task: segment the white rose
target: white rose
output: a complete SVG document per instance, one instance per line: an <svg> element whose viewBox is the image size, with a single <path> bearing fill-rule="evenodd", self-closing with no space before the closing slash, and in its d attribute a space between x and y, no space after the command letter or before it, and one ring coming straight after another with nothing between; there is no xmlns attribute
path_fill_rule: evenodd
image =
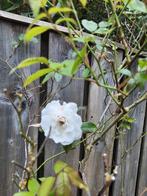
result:
<svg viewBox="0 0 147 196"><path fill-rule="evenodd" d="M81 128L82 122L81 118L77 113L78 107L77 109L77 104L70 102L72 103L68 103L64 102L62 106L59 101L53 101L49 103L48 103L44 109L42 110L41 117L41 125L46 137L49 136L49 138L53 139L55 143L60 143L63 145L68 145L72 143L76 140L80 139L82 135L82 131Z"/></svg>

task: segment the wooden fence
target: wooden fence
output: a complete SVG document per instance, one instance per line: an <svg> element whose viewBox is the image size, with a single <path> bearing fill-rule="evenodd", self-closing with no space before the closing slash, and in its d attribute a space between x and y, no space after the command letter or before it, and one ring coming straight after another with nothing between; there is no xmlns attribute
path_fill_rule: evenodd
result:
<svg viewBox="0 0 147 196"><path fill-rule="evenodd" d="M37 43L24 44L19 46L18 38L20 34L24 33L27 27L32 21L32 19L22 16L0 11L0 176L0 196L12 196L17 189L16 185L12 182L14 173L17 177L21 171L16 172L16 167L11 163L13 159L20 164L24 164L24 155L25 153L24 144L19 134L19 129L17 120L17 116L11 104L7 98L6 94L16 102L14 92L21 87L21 81L19 75L9 75L9 71L21 61L27 57L42 56L48 57L54 60L61 61L70 57L71 48L68 42L63 38L62 34L68 32L65 27L56 26L57 31L50 31L39 37ZM129 131L122 133L120 137L116 137L117 135L116 127L111 128L107 134L101 139L97 145L93 148L85 168L85 177L90 188L91 196L96 196L98 192L104 186L104 164L102 154L106 153L108 157L109 171L114 165L118 165L118 174L115 181L106 194L110 196L140 196L147 186L147 137L144 136L147 130L146 102L144 101L134 110L132 115L136 120ZM64 78L60 84L63 88L56 94L55 98L69 102L70 101L76 102L79 106L83 106L85 109L82 116L84 117L87 112L87 119L96 122L101 118L103 112L110 102L110 98L102 88L98 88L93 84L78 80L73 80L71 83L68 78ZM49 162L38 172L38 176L44 176L52 175L52 171L53 165L58 158L71 164L75 169L79 169L79 161L85 156L82 146L66 154L60 156L56 159ZM31 103L31 113L28 115L39 114L40 106L45 100L47 96L50 92L51 88L56 89L59 84L54 83L52 87L50 80L49 84L39 88L32 88L30 95ZM53 141L49 140L43 152L39 158L37 164L40 165L42 161L55 154L61 152L63 146L55 144ZM38 133L37 128L32 128L32 136L39 146L44 138L42 133ZM43 65L36 65L25 69L23 74L26 76L43 67ZM24 100L23 109L23 123L27 125L28 117L27 107ZM139 91L137 90L128 98L127 103L131 103L138 95ZM123 50L119 46L117 61L121 62L123 58ZM110 116L111 110L115 109L115 105L110 105L109 112L106 113L104 118ZM87 195L78 190L74 190L74 195ZM38 22L37 25L52 25L46 22ZM110 83L114 82L109 79L111 74L108 70L107 77ZM110 69L106 62L103 62L105 68ZM89 59L94 67L95 63L93 59ZM78 74L81 75L82 67ZM6 88L8 93L3 93ZM70 82L66 88L63 87ZM141 195L147 195L147 192ZM39 84L39 80L36 84Z"/></svg>

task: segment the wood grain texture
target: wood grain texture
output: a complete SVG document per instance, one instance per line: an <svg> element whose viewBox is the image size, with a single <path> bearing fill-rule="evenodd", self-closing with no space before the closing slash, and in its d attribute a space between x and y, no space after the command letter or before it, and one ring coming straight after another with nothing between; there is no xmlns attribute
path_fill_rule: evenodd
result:
<svg viewBox="0 0 147 196"><path fill-rule="evenodd" d="M97 145L93 147L88 160L86 164L85 171L86 181L90 188L91 195L97 195L104 185L104 164L102 156L104 152L105 153L107 154L109 171L111 171L112 156L113 150L113 145L115 130L114 126L100 141ZM107 120L116 109L116 105L111 101L109 96L105 89L97 86L98 85L92 84L90 86L89 92L88 113L88 120L93 122L97 124L99 121L102 125L106 119ZM108 74L105 75L105 78L110 85L113 85L113 81L111 73L110 65L104 60L102 60L101 64L103 69L107 70ZM117 60L119 64L122 60L122 53L120 53ZM104 110L108 107L107 111L106 111L103 119L101 120ZM93 65L93 67L97 67L97 64L94 60ZM112 59L112 54L109 53L109 58ZM99 70L97 70L97 73L99 73Z"/></svg>
<svg viewBox="0 0 147 196"><path fill-rule="evenodd" d="M73 102L77 103L78 107L83 105L84 93L84 82L82 81L74 80L70 82L70 83L67 87L56 93L54 99L67 102ZM49 58L55 61L59 62L69 58L71 50L70 46L64 39L60 34L52 33L50 33L49 38ZM58 160L62 160L68 163L74 167L76 169L78 169L79 153L79 148L78 148L66 154L61 156L60 156L53 160L48 163L45 167L45 174L46 176L54 174L53 173L53 166L57 159ZM47 158L60 152L64 149L62 147L59 143L59 145L55 144L52 140L49 140L46 146L45 151L45 158ZM69 83L70 79L66 77L64 77L59 83L55 82L54 83L52 92L54 93L59 86L62 87L67 84ZM48 92L52 91L50 90L51 86L49 82L48 87ZM81 71L77 74L81 75Z"/></svg>
<svg viewBox="0 0 147 196"><path fill-rule="evenodd" d="M144 128L142 142L140 156L140 160L138 172L137 186L136 189L136 195L139 195L140 196L147 187L147 175L146 171L147 167L147 113L144 120ZM144 196L147 196L147 190L145 194L144 192ZM146 106L146 113L147 111L147 104Z"/></svg>
<svg viewBox="0 0 147 196"><path fill-rule="evenodd" d="M113 195L124 196L135 196L136 194L136 188L137 184L138 172L140 169L140 154L143 149L141 149L141 144L142 140L140 139L139 139L143 133L145 119L146 107L146 101L144 101L135 108L135 109L128 115L137 120L133 124L132 122L131 128L130 130L124 129L122 129L124 130L119 132L119 136L118 145L115 147L117 148L115 152L116 154L116 159L114 164L115 164L119 165L118 174L113 187L112 185L112 193ZM144 92L140 89L136 89L127 99L125 103L127 105L129 105L133 103L140 95L140 94ZM137 68L136 64L132 64L132 70L135 74Z"/></svg>
<svg viewBox="0 0 147 196"><path fill-rule="evenodd" d="M19 134L19 127L18 122L17 115L9 100L5 94L3 93L3 89L7 89L7 92L16 105L18 101L15 95L16 91L20 90L22 85L22 80L16 74L8 75L12 67L16 66L19 62L27 57L36 56L40 55L40 41L35 45L32 44L22 45L15 51L14 46L18 40L18 36L25 31L25 27L21 25L14 24L1 20L0 21L0 45L1 46L0 53L0 123L1 121L0 131L1 135L0 140L0 163L1 161L0 168L1 177L0 190L0 195L11 196L16 191L16 187L12 181L12 177L15 172L18 171L18 174L21 175L22 171L16 167L11 164L11 161L14 160L19 163L23 165L24 163L24 143L22 139ZM38 100L37 96L38 90L29 92L28 90L28 94L31 100L31 109L30 107L31 112L28 112L25 99L24 98L23 103L22 120L25 128L27 128L28 120L33 118L33 113L37 114L39 106L38 104ZM21 72L23 77L29 75L33 72L39 68L36 64L36 67L27 68ZM37 129L32 129L31 134L35 141L37 141ZM8 63L4 62L8 59Z"/></svg>

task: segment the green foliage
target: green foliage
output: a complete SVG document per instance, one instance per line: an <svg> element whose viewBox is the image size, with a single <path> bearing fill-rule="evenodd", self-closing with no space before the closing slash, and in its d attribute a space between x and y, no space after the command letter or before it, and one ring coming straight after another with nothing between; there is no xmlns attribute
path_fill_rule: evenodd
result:
<svg viewBox="0 0 147 196"><path fill-rule="evenodd" d="M19 69L27 67L31 65L33 65L39 63L48 65L49 64L48 59L47 59L44 57L31 57L33 58L28 58L22 61L16 68L17 69Z"/></svg>
<svg viewBox="0 0 147 196"><path fill-rule="evenodd" d="M90 122L83 122L81 129L82 129L83 133L87 133L94 132L97 130L97 127L94 123Z"/></svg>
<svg viewBox="0 0 147 196"><path fill-rule="evenodd" d="M47 177L49 178L44 178L44 180L42 182L40 187L38 191L38 196L51 196L52 195L52 191L56 178L54 177Z"/></svg>
<svg viewBox="0 0 147 196"><path fill-rule="evenodd" d="M127 6L127 8L131 11L140 12L147 13L147 9L146 6L142 1L138 0L130 0L128 4L128 0L123 0L123 1Z"/></svg>
<svg viewBox="0 0 147 196"><path fill-rule="evenodd" d="M24 87L28 86L30 84L34 81L47 74L53 72L53 69L49 68L45 68L47 69L43 69L39 70L31 75L27 77L27 78L24 82Z"/></svg>
<svg viewBox="0 0 147 196"><path fill-rule="evenodd" d="M131 128L132 123L133 123L137 120L133 118L128 116L129 115L125 115L121 120L120 129L130 130Z"/></svg>
<svg viewBox="0 0 147 196"><path fill-rule="evenodd" d="M85 7L87 3L87 0L79 0L83 7Z"/></svg>
<svg viewBox="0 0 147 196"><path fill-rule="evenodd" d="M96 30L98 27L97 23L93 21L89 21L85 19L83 19L82 22L83 27L90 32L92 32L96 31Z"/></svg>
<svg viewBox="0 0 147 196"><path fill-rule="evenodd" d="M31 41L33 37L34 38L36 36L37 36L45 32L50 29L50 27L38 26L36 27L34 27L28 30L25 35L24 38L25 41Z"/></svg>
<svg viewBox="0 0 147 196"><path fill-rule="evenodd" d="M40 185L36 179L33 178L29 180L28 183L28 190L31 192L35 194L37 193L40 186Z"/></svg>

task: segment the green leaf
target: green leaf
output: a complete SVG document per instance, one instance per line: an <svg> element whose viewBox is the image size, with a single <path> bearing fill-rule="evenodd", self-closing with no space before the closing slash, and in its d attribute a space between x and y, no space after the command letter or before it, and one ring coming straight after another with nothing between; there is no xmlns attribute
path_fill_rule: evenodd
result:
<svg viewBox="0 0 147 196"><path fill-rule="evenodd" d="M60 82L62 79L62 75L58 73L55 73L54 77L57 82Z"/></svg>
<svg viewBox="0 0 147 196"><path fill-rule="evenodd" d="M73 40L76 41L83 43L94 42L95 42L95 36L91 34L91 35L86 36L84 35L79 37L78 35L78 37L74 37Z"/></svg>
<svg viewBox="0 0 147 196"><path fill-rule="evenodd" d="M34 16L37 16L39 13L40 8L41 4L40 6L40 0L29 0L30 6L33 12Z"/></svg>
<svg viewBox="0 0 147 196"><path fill-rule="evenodd" d="M54 69L48 68L44 69L42 69L27 77L27 78L24 82L24 87L28 86L30 84L34 81L36 80L42 76L44 76L44 75L49 73L54 71L52 70Z"/></svg>
<svg viewBox="0 0 147 196"><path fill-rule="evenodd" d="M12 196L34 196L34 193L30 192L19 192L17 193L16 193Z"/></svg>
<svg viewBox="0 0 147 196"><path fill-rule="evenodd" d="M96 23L93 21L89 21L85 19L83 19L82 22L83 27L87 30L91 32L97 31L96 30L98 27L97 23Z"/></svg>
<svg viewBox="0 0 147 196"><path fill-rule="evenodd" d="M138 64L141 69L142 70L146 70L147 68L147 59L143 59L143 57L141 60L141 57L138 61Z"/></svg>
<svg viewBox="0 0 147 196"><path fill-rule="evenodd" d="M44 78L42 82L42 84L46 83L53 75L55 73L52 72L50 73L48 73Z"/></svg>
<svg viewBox="0 0 147 196"><path fill-rule="evenodd" d="M28 190L31 192L35 194L35 192L36 194L38 190L40 186L40 185L36 179L33 178L29 180L28 183Z"/></svg>
<svg viewBox="0 0 147 196"><path fill-rule="evenodd" d="M56 174L57 174L67 167L68 166L65 162L61 161L57 161L54 165L54 170Z"/></svg>
<svg viewBox="0 0 147 196"><path fill-rule="evenodd" d="M80 177L78 172L71 167L70 166L66 166L68 167L65 167L64 171L68 174L68 176L70 179L71 183L81 189L85 189L83 190L88 191L88 187L87 186L82 180Z"/></svg>
<svg viewBox="0 0 147 196"><path fill-rule="evenodd" d="M87 68L83 70L82 75L84 78L88 78L90 75L90 70Z"/></svg>
<svg viewBox="0 0 147 196"><path fill-rule="evenodd" d="M50 29L50 27L38 26L36 27L34 27L30 29L25 33L24 40L29 42L30 41L31 41L33 37L37 36L45 32Z"/></svg>
<svg viewBox="0 0 147 196"><path fill-rule="evenodd" d="M105 28L110 26L112 24L110 23L105 21L101 21L99 24L100 29L101 28Z"/></svg>
<svg viewBox="0 0 147 196"><path fill-rule="evenodd" d="M131 1L127 4L128 0L123 0L124 3L128 5L127 6L129 10L139 12L147 13L147 9L146 6L142 1L138 0L129 0Z"/></svg>
<svg viewBox="0 0 147 196"><path fill-rule="evenodd" d="M42 182L38 191L38 194L36 195L41 196L50 196L55 182L55 177L49 177L44 180Z"/></svg>
<svg viewBox="0 0 147 196"><path fill-rule="evenodd" d="M67 76L72 76L72 68L74 64L75 61L73 59L71 60L66 60L61 63L62 65L62 67L59 71L60 74Z"/></svg>
<svg viewBox="0 0 147 196"><path fill-rule="evenodd" d="M136 83L137 84L143 87L147 81L147 73L145 72L139 72L141 73L137 73L134 78Z"/></svg>
<svg viewBox="0 0 147 196"><path fill-rule="evenodd" d="M75 149L74 142L73 143L68 145L64 145L63 148L67 154L70 150L71 150Z"/></svg>
<svg viewBox="0 0 147 196"><path fill-rule="evenodd" d="M85 7L87 3L87 0L79 0L81 3L83 7Z"/></svg>
<svg viewBox="0 0 147 196"><path fill-rule="evenodd" d="M76 21L74 19L70 18L58 18L60 19L56 20L56 24L65 23L65 22L70 23L76 25Z"/></svg>
<svg viewBox="0 0 147 196"><path fill-rule="evenodd" d="M15 69L19 69L27 67L34 64L38 64L39 63L48 65L49 63L47 58L43 57L31 57L33 58L28 58L22 61Z"/></svg>
<svg viewBox="0 0 147 196"><path fill-rule="evenodd" d="M51 14L49 15L54 14L61 12L72 12L72 9L68 7L52 7L48 10L48 14Z"/></svg>
<svg viewBox="0 0 147 196"><path fill-rule="evenodd" d="M127 76L131 77L132 75L131 71L127 69L123 68L124 69L120 69L119 72L120 73L126 76Z"/></svg>
<svg viewBox="0 0 147 196"><path fill-rule="evenodd" d="M106 34L110 31L110 30L106 28L100 28L98 29L93 33L98 34L103 34L101 35Z"/></svg>
<svg viewBox="0 0 147 196"><path fill-rule="evenodd" d="M97 127L94 123L90 122L83 122L82 126L81 127L82 131L85 133L92 132L96 131Z"/></svg>
<svg viewBox="0 0 147 196"><path fill-rule="evenodd" d="M85 57L86 51L86 47L83 47L82 49L78 54L77 58L76 58L72 67L71 75L72 73L72 75L76 73L78 71L84 57Z"/></svg>
<svg viewBox="0 0 147 196"><path fill-rule="evenodd" d="M41 0L41 4L40 5L41 7L45 7L48 1L49 0Z"/></svg>
<svg viewBox="0 0 147 196"><path fill-rule="evenodd" d="M55 195L60 196L70 196L71 194L71 188L69 179L67 173L63 172L60 172L57 177L56 182L55 188L56 187L55 191Z"/></svg>

